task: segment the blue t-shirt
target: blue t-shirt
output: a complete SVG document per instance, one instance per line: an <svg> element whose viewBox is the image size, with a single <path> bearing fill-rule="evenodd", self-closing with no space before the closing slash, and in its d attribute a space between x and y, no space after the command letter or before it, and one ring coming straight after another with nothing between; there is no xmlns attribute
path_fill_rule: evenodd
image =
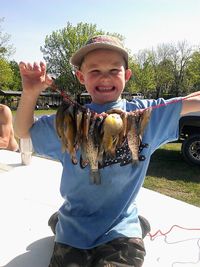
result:
<svg viewBox="0 0 200 267"><path fill-rule="evenodd" d="M145 108L158 105L158 108L153 108L150 120L145 130L142 142L150 145L140 152L146 159L135 165L131 163L130 156L130 150L126 147L117 152L115 159L106 159L101 169L100 167L101 185L90 184L90 167L81 168L80 164L73 165L67 152L63 153L61 147L61 142L57 135L55 128L55 115L43 116L35 122L30 131L33 145L35 152L41 155L47 156L60 161L63 167L62 177L60 187L60 191L64 201L59 211L59 221L56 227L56 234L55 241L79 248L88 249L122 236L131 237L141 237L141 230L138 218L138 213L135 199L143 183L152 153L163 144L177 139L179 131L179 121L182 104L181 99L165 105L172 100L167 101L163 99L153 100L143 100L137 99L129 102L122 98L120 101L100 105L92 103L87 105L90 109L99 113L114 108L119 108L128 111ZM80 163L80 151L77 150L77 157Z"/></svg>

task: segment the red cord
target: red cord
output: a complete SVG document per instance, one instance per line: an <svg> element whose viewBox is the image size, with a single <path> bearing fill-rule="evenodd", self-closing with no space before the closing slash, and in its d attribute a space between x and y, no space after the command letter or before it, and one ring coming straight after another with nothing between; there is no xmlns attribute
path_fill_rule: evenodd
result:
<svg viewBox="0 0 200 267"><path fill-rule="evenodd" d="M200 93L195 93L197 94L190 95L183 97L182 97L178 99L174 99L166 103L159 104L154 106L148 107L142 110L153 109L158 108L163 106L167 106L167 105L176 103L181 101L185 101L184 100L198 96L200 96Z"/></svg>
<svg viewBox="0 0 200 267"><path fill-rule="evenodd" d="M163 106L167 106L167 105L176 103L182 101L187 100L185 99L192 98L198 96L200 96L200 93L195 93L197 94L190 95L183 97L182 97L178 99L174 99L166 103L164 103L153 106L142 109L141 108L141 112L146 111L144 110L159 108ZM68 101L72 104L74 105L75 104L81 108L84 109L84 107L78 103L70 99L69 95L65 92L63 91L65 90L60 90L54 83L52 86L52 90L53 89L60 93L64 100L64 101Z"/></svg>
<svg viewBox="0 0 200 267"><path fill-rule="evenodd" d="M200 231L200 228L188 228L177 225L173 225L167 232L163 232L160 230L157 231L153 234L149 233L146 235L150 236L150 240L152 241L159 236L165 236L170 233L173 229L173 228L177 228L190 231Z"/></svg>

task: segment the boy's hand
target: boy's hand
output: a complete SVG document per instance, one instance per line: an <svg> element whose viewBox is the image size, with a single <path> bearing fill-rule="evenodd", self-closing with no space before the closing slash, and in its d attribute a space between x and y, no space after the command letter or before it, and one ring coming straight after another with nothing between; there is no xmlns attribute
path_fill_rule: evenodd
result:
<svg viewBox="0 0 200 267"><path fill-rule="evenodd" d="M22 83L23 89L24 91L29 90L34 90L36 93L36 91L39 93L51 85L53 81L52 81L51 77L46 74L46 65L42 62L39 63L41 64L37 64L35 61L33 65L29 63L20 62L19 65L20 74L22 79Z"/></svg>

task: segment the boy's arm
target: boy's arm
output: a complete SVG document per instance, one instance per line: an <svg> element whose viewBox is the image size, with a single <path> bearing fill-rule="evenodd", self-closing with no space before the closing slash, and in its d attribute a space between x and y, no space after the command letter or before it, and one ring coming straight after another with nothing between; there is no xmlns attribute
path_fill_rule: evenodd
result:
<svg viewBox="0 0 200 267"><path fill-rule="evenodd" d="M185 115L186 113L195 112L200 112L200 91L197 91L197 92L190 94L183 99L182 109L181 111L181 115Z"/></svg>
<svg viewBox="0 0 200 267"><path fill-rule="evenodd" d="M29 92L23 91L21 96L19 104L17 110L14 122L14 127L15 135L19 138L28 138L29 136L29 130L31 127L34 121L34 112L36 103L39 95L31 95Z"/></svg>
<svg viewBox="0 0 200 267"><path fill-rule="evenodd" d="M23 90L17 110L14 122L14 128L16 136L20 138L29 138L29 131L31 127L34 122L34 112L36 103L39 96L41 92L51 85L52 80L46 73L46 67L44 63L40 61L40 64L35 63L32 65L28 63L20 62L19 67L22 80L22 84Z"/></svg>

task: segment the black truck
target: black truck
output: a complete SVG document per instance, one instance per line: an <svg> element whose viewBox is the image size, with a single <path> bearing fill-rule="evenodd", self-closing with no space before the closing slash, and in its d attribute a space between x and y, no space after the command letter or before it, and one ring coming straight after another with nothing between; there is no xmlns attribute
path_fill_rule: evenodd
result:
<svg viewBox="0 0 200 267"><path fill-rule="evenodd" d="M179 140L182 143L181 150L183 157L187 162L193 165L200 165L200 112L198 113L189 113L181 117L179 123Z"/></svg>

